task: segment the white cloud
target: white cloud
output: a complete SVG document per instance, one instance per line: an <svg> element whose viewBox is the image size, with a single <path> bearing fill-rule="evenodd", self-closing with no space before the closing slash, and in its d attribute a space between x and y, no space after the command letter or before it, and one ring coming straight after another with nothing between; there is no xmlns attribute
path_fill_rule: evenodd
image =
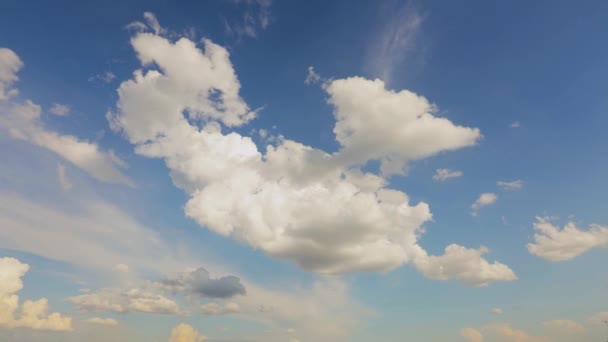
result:
<svg viewBox="0 0 608 342"><path fill-rule="evenodd" d="M42 298L36 301L26 300L20 307L18 293L23 287L22 278L29 269L29 265L25 264L14 258L5 257L0 259L0 327L15 328L19 327L40 330L65 331L72 330L72 319L55 312L49 314L49 307L47 298ZM15 316L18 311L20 313L18 317Z"/></svg>
<svg viewBox="0 0 608 342"><path fill-rule="evenodd" d="M505 190L518 190L522 189L523 185L523 181L521 180L516 180L512 181L498 181L497 184L500 187Z"/></svg>
<svg viewBox="0 0 608 342"><path fill-rule="evenodd" d="M69 178L66 173L65 167L63 164L59 163L57 165L57 173L58 181L63 190L67 190L71 189L73 185L72 184Z"/></svg>
<svg viewBox="0 0 608 342"><path fill-rule="evenodd" d="M478 130L453 125L449 120L432 116L433 106L425 99L407 91L394 92L385 89L383 82L354 78L332 81L326 89L336 110L336 133L343 148L334 155L287 139L281 139L261 152L251 138L234 132L224 133L218 120L227 126L240 126L253 119L254 115L239 95L240 85L225 49L205 39L203 52L190 40L183 38L174 43L155 35L140 32L131 41L142 64L153 67L144 73L138 69L133 79L123 82L120 87L116 113L108 116L114 129L121 130L136 147L136 153L153 158L164 158L174 183L191 195L184 212L201 225L219 234L237 239L276 257L292 260L305 269L326 274L362 271L386 271L416 259L420 266L428 256L416 242L423 226L432 217L426 202L410 205L408 196L403 192L385 188L386 180L381 176L362 172L353 166L374 159L382 160L384 170L390 163L400 168L407 161L474 144L480 135ZM509 268L499 263L490 264L480 257L481 252L473 249L466 270L455 269L436 275L432 269L424 272L445 279L459 279L467 283L481 285L494 280L511 280L512 274L503 272ZM449 256L443 256L430 264L449 264Z"/></svg>
<svg viewBox="0 0 608 342"><path fill-rule="evenodd" d="M112 269L116 272L125 273L129 272L129 267L127 264L119 263L120 264L115 264Z"/></svg>
<svg viewBox="0 0 608 342"><path fill-rule="evenodd" d="M509 125L511 126L509 127L513 128L517 128L521 127L521 125L519 121L515 121Z"/></svg>
<svg viewBox="0 0 608 342"><path fill-rule="evenodd" d="M464 174L460 171L456 170L452 170L444 168L440 169L437 169L435 175L433 175L433 179L437 181L445 181L450 178L453 178L460 177Z"/></svg>
<svg viewBox="0 0 608 342"><path fill-rule="evenodd" d="M486 206L493 204L497 201L497 195L493 193L482 193L477 199L471 206L472 210L472 214L475 216L480 208Z"/></svg>
<svg viewBox="0 0 608 342"><path fill-rule="evenodd" d="M244 5L244 12L240 20L225 20L224 23L226 33L230 35L235 36L239 39L245 37L256 38L260 29L264 30L268 27L272 20L271 10L272 0L234 0L233 3Z"/></svg>
<svg viewBox="0 0 608 342"><path fill-rule="evenodd" d="M143 287L135 287L124 290L116 289L103 289L94 293L80 295L69 298L70 301L78 306L80 310L88 312L112 312L119 313L136 312L158 314L167 314L180 315L184 314L175 301L164 296L154 289L150 289Z"/></svg>
<svg viewBox="0 0 608 342"><path fill-rule="evenodd" d="M481 333L477 330L472 328L463 328L460 332L460 336L464 338L466 342L483 342L483 337Z"/></svg>
<svg viewBox="0 0 608 342"><path fill-rule="evenodd" d="M314 84L320 83L322 79L320 75L316 73L313 66L309 66L308 68L308 72L305 80L305 84L309 85Z"/></svg>
<svg viewBox="0 0 608 342"><path fill-rule="evenodd" d="M103 318L95 317L93 318L87 319L86 322L88 323L105 326L114 326L118 325L118 321L114 319L110 318Z"/></svg>
<svg viewBox="0 0 608 342"><path fill-rule="evenodd" d="M112 82L116 77L114 73L110 71L106 71L106 72L99 74L93 76L88 79L89 82L94 82L99 81L107 84L108 83Z"/></svg>
<svg viewBox="0 0 608 342"><path fill-rule="evenodd" d="M63 104L54 103L49 110L50 113L60 116L66 116L70 114L71 108L70 106Z"/></svg>
<svg viewBox="0 0 608 342"><path fill-rule="evenodd" d="M222 305L215 303L208 303L201 306L201 312L208 315L222 315L234 313L238 313L241 311L239 305L235 303L230 302L222 306Z"/></svg>
<svg viewBox="0 0 608 342"><path fill-rule="evenodd" d="M183 323L176 326L172 331L168 342L202 342L208 339L207 337L200 335L198 331L197 331L191 326Z"/></svg>
<svg viewBox="0 0 608 342"><path fill-rule="evenodd" d="M570 320L554 320L550 321L543 322L544 327L557 332L561 334L581 334L585 332L585 328L580 324L574 321Z"/></svg>
<svg viewBox="0 0 608 342"><path fill-rule="evenodd" d="M23 64L18 55L11 50L6 48L0 48L0 101L8 99L18 94L18 90L11 88L12 84L18 80L17 72L22 68Z"/></svg>
<svg viewBox="0 0 608 342"><path fill-rule="evenodd" d="M337 157L342 162L348 164L363 164L370 160L380 160L382 173L388 175L404 173L405 162L431 156L441 152L453 150L474 145L481 136L479 129L457 126L447 119L434 116L436 107L425 98L407 90L395 91L386 89L383 81L377 79L372 81L361 77L350 77L329 82L325 88L329 96L328 102L334 106L334 114L336 121L334 132L342 148Z"/></svg>
<svg viewBox="0 0 608 342"><path fill-rule="evenodd" d="M534 336L526 332L527 331L513 329L510 324L503 323L499 323L486 326L482 329L486 338L490 341L511 342L550 342L549 338L541 336Z"/></svg>
<svg viewBox="0 0 608 342"><path fill-rule="evenodd" d="M517 279L516 275L507 265L497 262L490 263L481 256L490 250L483 246L478 249L469 249L455 244L451 244L445 248L444 254L440 256L426 256L426 252L420 252L420 256L413 261L415 267L427 277L436 280L442 280L457 279L470 286L487 286L489 283L499 281L512 281Z"/></svg>
<svg viewBox="0 0 608 342"><path fill-rule="evenodd" d="M491 310L491 313L495 315L501 315L503 314L503 310L499 308L495 308Z"/></svg>
<svg viewBox="0 0 608 342"><path fill-rule="evenodd" d="M107 152L101 151L95 143L84 141L70 135L62 135L47 129L41 119L41 107L29 100L22 102L0 101L0 129L6 131L10 137L28 142L51 151L57 154L97 179L105 182L126 184L133 187L133 182L118 169L124 167L125 163L111 151Z"/></svg>
<svg viewBox="0 0 608 342"><path fill-rule="evenodd" d="M569 222L561 229L551 223L550 218L546 217L537 217L534 226L535 232L534 239L534 243L529 243L527 246L529 252L546 260L555 262L572 259L584 253L593 248L608 248L608 227L592 224L588 230L580 230L575 223Z"/></svg>

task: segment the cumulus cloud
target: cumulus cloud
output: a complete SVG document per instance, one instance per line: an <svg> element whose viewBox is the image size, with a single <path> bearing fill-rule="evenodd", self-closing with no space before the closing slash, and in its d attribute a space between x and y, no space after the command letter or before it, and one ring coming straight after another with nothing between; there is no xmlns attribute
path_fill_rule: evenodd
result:
<svg viewBox="0 0 608 342"><path fill-rule="evenodd" d="M70 106L63 104L54 103L49 110L50 113L60 116L66 116L70 114L71 108Z"/></svg>
<svg viewBox="0 0 608 342"><path fill-rule="evenodd" d="M208 339L207 337L200 335L198 331L197 331L191 326L183 323L176 326L172 331L168 342L202 342Z"/></svg>
<svg viewBox="0 0 608 342"><path fill-rule="evenodd" d="M477 330L472 328L462 328L460 332L461 337L463 337L466 342L483 342L483 337L481 333Z"/></svg>
<svg viewBox="0 0 608 342"><path fill-rule="evenodd" d="M67 331L72 330L72 318L63 316L58 313L49 313L49 307L47 298L42 298L36 301L26 300L23 304L19 305L19 298L17 294L23 287L22 277L26 274L29 269L29 265L22 263L17 259L8 257L0 258L0 327L15 328L19 327L38 330ZM18 316L15 315L19 312Z"/></svg>
<svg viewBox="0 0 608 342"><path fill-rule="evenodd" d="M238 295L242 295L246 294L246 289L238 277L231 275L215 279L210 277L209 273L205 268L201 267L191 272L185 272L180 274L176 277L162 279L160 283L172 291L183 291L190 294L198 295L203 297L218 298L229 298Z"/></svg>
<svg viewBox="0 0 608 342"><path fill-rule="evenodd" d="M309 66L307 75L305 79L305 84L309 85L314 84L320 83L322 79L320 75L315 71L313 66Z"/></svg>
<svg viewBox="0 0 608 342"><path fill-rule="evenodd" d="M72 302L77 305L80 310L87 312L112 312L119 313L136 312L156 314L169 314L180 315L184 313L176 302L164 296L153 289L137 287L123 290L117 289L103 289L97 292L75 296L68 299Z"/></svg>
<svg viewBox="0 0 608 342"><path fill-rule="evenodd" d="M387 175L404 173L405 162L431 156L441 152L453 150L474 145L481 136L479 129L455 125L447 119L435 116L436 107L425 98L407 90L395 91L386 88L384 82L378 79L370 80L360 77L332 80L325 88L329 96L328 102L334 106L334 114L336 121L334 131L337 140L342 147L338 158L347 163L364 163L370 160L380 160L382 174Z"/></svg>
<svg viewBox="0 0 608 342"><path fill-rule="evenodd" d="M460 177L464 174L460 171L456 170L452 170L444 168L440 169L437 169L435 175L433 175L433 179L437 181L445 181L450 178L453 178Z"/></svg>
<svg viewBox="0 0 608 342"><path fill-rule="evenodd" d="M88 323L105 326L114 326L118 325L118 321L114 319L110 318L103 318L95 317L93 318L87 319L86 322Z"/></svg>
<svg viewBox="0 0 608 342"><path fill-rule="evenodd" d="M23 63L15 52L6 48L0 48L0 100L6 100L18 94L18 90L11 88L13 83L18 80L17 72L23 67Z"/></svg>
<svg viewBox="0 0 608 342"><path fill-rule="evenodd" d="M476 215L478 210L482 207L487 206L493 204L497 201L497 195L493 193L482 193L477 199L471 206L472 211L472 215Z"/></svg>
<svg viewBox="0 0 608 342"><path fill-rule="evenodd" d="M557 332L561 334L581 334L585 332L584 327L580 324L574 321L570 320L554 320L550 321L547 321L542 324L549 329Z"/></svg>
<svg viewBox="0 0 608 342"><path fill-rule="evenodd" d="M523 181L521 180L516 180L512 181L498 181L497 184L500 187L505 190L518 190L522 189L523 185Z"/></svg>
<svg viewBox="0 0 608 342"><path fill-rule="evenodd" d="M208 303L201 306L201 312L208 315L222 315L234 313L238 313L241 311L239 305L231 302L224 305L223 306L219 304L215 303Z"/></svg>
<svg viewBox="0 0 608 342"><path fill-rule="evenodd" d="M553 224L549 217L537 217L534 226L535 232L534 239L534 243L530 243L526 246L529 252L546 260L554 262L568 260L572 259L594 248L608 248L608 227L592 224L588 230L579 229L575 223L569 222L561 229Z"/></svg>
<svg viewBox="0 0 608 342"><path fill-rule="evenodd" d="M122 132L135 147L136 153L147 157L164 159L175 184L189 194L190 198L185 207L186 214L201 225L219 234L237 239L276 257L292 260L305 269L326 274L363 271L386 271L417 259L419 264L429 255L416 243L424 224L432 218L428 205L424 203L411 204L406 193L384 187L388 184L384 176L360 171L357 166L379 159L385 174L400 173L406 162L474 144L480 136L479 130L455 125L447 119L433 116L434 107L424 98L405 90L397 92L386 89L381 81L356 77L333 81L325 87L337 119L335 132L341 147L337 153L330 153L284 138L266 146L266 152L261 151L251 138L235 132L223 132L228 128L245 124L256 116L239 95L240 85L226 50L208 40L203 41L203 50L185 37L173 42L152 33L138 33L130 41L146 71L136 70L133 79L123 82L118 89L119 98L115 112L107 115L113 128ZM447 279L453 275L458 279L473 278L466 283L485 284L483 274L490 274L492 282L507 266L476 261L467 265L488 267L492 272L471 269L445 272L434 276ZM428 264L448 263L446 257ZM505 274L505 280L513 277Z"/></svg>
<svg viewBox="0 0 608 342"><path fill-rule="evenodd" d="M28 142L51 151L57 154L97 179L106 182L133 185L132 181L119 170L127 165L111 151L105 152L100 150L97 144L79 139L73 136L59 134L46 128L41 119L41 107L29 100L22 102L3 101L4 98L0 98L0 129L6 131L10 137ZM15 80L17 76L4 75L5 71L0 71L2 79ZM9 54L4 50L14 54L11 50L4 49L3 55Z"/></svg>

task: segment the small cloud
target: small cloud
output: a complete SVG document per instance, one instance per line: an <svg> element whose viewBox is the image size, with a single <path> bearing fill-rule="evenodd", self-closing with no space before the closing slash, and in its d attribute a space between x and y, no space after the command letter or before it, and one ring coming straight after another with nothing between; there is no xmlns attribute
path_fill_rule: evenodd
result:
<svg viewBox="0 0 608 342"><path fill-rule="evenodd" d="M568 320L553 320L551 321L547 321L543 323L544 327L551 330L555 331L561 334L581 334L585 332L584 327L580 324L574 321Z"/></svg>
<svg viewBox="0 0 608 342"><path fill-rule="evenodd" d="M117 77L114 73L110 71L106 71L106 72L89 77L88 81L91 82L95 82L110 83Z"/></svg>
<svg viewBox="0 0 608 342"><path fill-rule="evenodd" d="M239 4L243 4L246 8L241 20L237 21L232 21L224 20L225 32L230 35L240 38L245 37L256 38L259 30L264 30L269 26L272 19L270 8L272 4L272 0L236 0L232 3Z"/></svg>
<svg viewBox="0 0 608 342"><path fill-rule="evenodd" d="M521 180L516 180L512 181L498 181L497 184L500 187L505 190L518 190L522 189L523 185L523 181Z"/></svg>
<svg viewBox="0 0 608 342"><path fill-rule="evenodd" d="M106 326L114 326L118 325L118 321L114 319L110 318L103 318L95 317L93 318L87 319L86 322L88 323Z"/></svg>
<svg viewBox="0 0 608 342"><path fill-rule="evenodd" d="M471 205L472 210L472 215L475 216L477 215L477 210L484 206L487 206L493 204L497 201L497 195L493 193L482 193L475 202Z"/></svg>
<svg viewBox="0 0 608 342"><path fill-rule="evenodd" d="M491 313L495 315L501 315L503 314L503 310L499 308L495 308L491 310Z"/></svg>
<svg viewBox="0 0 608 342"><path fill-rule="evenodd" d="M509 127L514 128L519 128L521 126L519 121L515 121L509 125L511 126Z"/></svg>
<svg viewBox="0 0 608 342"><path fill-rule="evenodd" d="M444 181L450 178L453 178L460 177L464 174L460 171L447 169L443 168L444 169L437 169L435 174L433 177L434 180L443 182Z"/></svg>
<svg viewBox="0 0 608 342"><path fill-rule="evenodd" d="M51 107L49 111L51 113L60 116L66 116L71 113L70 112L71 110L70 106L62 104L54 103Z"/></svg>
<svg viewBox="0 0 608 342"><path fill-rule="evenodd" d="M207 340L207 337L200 335L198 331L191 326L187 324L182 323L175 327L172 331L168 342L202 342Z"/></svg>
<svg viewBox="0 0 608 342"><path fill-rule="evenodd" d="M129 272L129 266L125 264L120 263L115 265L114 265L112 269L116 272L125 273Z"/></svg>
<svg viewBox="0 0 608 342"><path fill-rule="evenodd" d="M57 168L57 173L59 184L61 185L62 189L67 190L71 189L72 187L73 186L66 173L64 164L58 163Z"/></svg>
<svg viewBox="0 0 608 342"><path fill-rule="evenodd" d="M309 85L318 83L322 80L321 76L317 73L315 71L313 66L309 66L308 68L308 72L305 80L305 84Z"/></svg>
<svg viewBox="0 0 608 342"><path fill-rule="evenodd" d="M238 304L230 302L223 306L216 303L208 303L201 306L202 313L209 315L223 315L233 313L237 313L241 311L240 307Z"/></svg>

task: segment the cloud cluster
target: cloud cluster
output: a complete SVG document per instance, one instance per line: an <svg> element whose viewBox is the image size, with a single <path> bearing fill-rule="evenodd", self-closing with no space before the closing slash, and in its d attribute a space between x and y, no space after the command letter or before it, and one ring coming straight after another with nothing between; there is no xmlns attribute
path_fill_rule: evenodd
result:
<svg viewBox="0 0 608 342"><path fill-rule="evenodd" d="M136 147L136 153L147 157L164 159L174 183L191 195L184 212L203 226L222 235L235 238L276 257L292 260L305 269L327 274L361 271L386 271L415 260L424 273L439 279L460 279L467 283L483 285L491 281L514 279L512 271L503 264L486 262L481 256L484 251L460 247L447 249L454 254L431 259L417 243L422 227L432 216L426 203L410 204L406 193L384 187L388 181L381 175L359 171L358 167L372 160L380 160L383 175L402 173L406 162L474 144L480 136L479 129L458 126L446 119L434 116L435 107L424 98L406 90L396 92L386 89L382 81L355 77L331 81L325 87L337 121L334 130L341 149L333 154L287 139L280 139L261 152L251 138L235 132L223 132L227 127L240 126L256 117L239 95L240 85L226 50L208 40L204 40L203 51L192 41L182 38L174 42L153 33L140 32L130 40L144 69L136 70L133 79L124 82L119 86L116 111L107 115L113 128L123 133ZM449 260L451 256L472 258L457 265Z"/></svg>
<svg viewBox="0 0 608 342"><path fill-rule="evenodd" d="M25 264L14 258L4 257L0 259L0 327L16 328L17 327L39 330L64 331L72 330L72 318L63 316L58 313L49 313L49 307L47 298L42 298L36 301L26 300L23 304L19 305L19 298L17 294L23 287L22 278L29 269L29 265Z"/></svg>
<svg viewBox="0 0 608 342"><path fill-rule="evenodd" d="M200 335L198 331L196 331L192 326L183 323L178 325L173 329L169 338L169 342L202 342L208 339L207 337Z"/></svg>
<svg viewBox="0 0 608 342"><path fill-rule="evenodd" d="M73 136L60 134L46 128L41 118L42 108L28 99L22 102L9 101L9 95L14 94L15 90L6 90L17 78L16 73L23 64L17 55L9 49L0 49L0 99L0 130L4 130L12 138L25 141L37 146L50 150L75 165L95 178L104 182L125 184L133 186L133 182L119 170L127 165L111 151L105 152L100 150L97 144L79 139ZM52 107L53 112L66 114L70 111L68 107Z"/></svg>
<svg viewBox="0 0 608 342"><path fill-rule="evenodd" d="M575 223L569 222L561 229L553 224L549 217L537 217L534 226L536 232L534 236L534 242L527 245L529 252L546 260L554 262L568 260L572 259L594 248L608 248L608 227L596 225L591 225L588 230L579 229Z"/></svg>
<svg viewBox="0 0 608 342"><path fill-rule="evenodd" d="M176 302L164 296L153 289L141 288L131 288L126 290L112 289L103 289L98 292L71 297L69 300L78 306L80 310L87 312L112 312L119 313L136 312L158 314L172 314L179 315L183 314Z"/></svg>

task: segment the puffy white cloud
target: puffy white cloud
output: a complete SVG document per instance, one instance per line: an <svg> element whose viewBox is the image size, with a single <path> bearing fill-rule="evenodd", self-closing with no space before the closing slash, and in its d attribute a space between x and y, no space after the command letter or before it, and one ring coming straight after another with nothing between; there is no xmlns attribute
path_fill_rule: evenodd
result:
<svg viewBox="0 0 608 342"><path fill-rule="evenodd" d="M471 286L485 286L492 282L501 281L512 281L517 279L516 275L508 266L496 261L491 264L481 256L489 251L483 246L478 249L469 249L455 244L451 244L445 248L444 254L440 256L426 256L426 252L421 251L419 256L413 262L415 267L426 276L431 279L442 280L457 279Z"/></svg>
<svg viewBox="0 0 608 342"><path fill-rule="evenodd" d="M332 81L326 89L334 106L337 120L335 131L343 148L334 155L288 139L280 139L261 152L251 138L234 132L224 133L220 122L227 126L239 126L255 117L238 93L240 86L225 49L205 39L203 52L190 40L183 38L174 43L157 35L139 32L131 42L142 63L151 67L147 72L135 71L133 79L123 82L118 90L119 98L116 112L108 116L113 128L122 131L136 147L136 153L147 157L164 159L174 183L191 195L184 212L199 224L219 234L237 239L272 256L292 260L305 269L327 274L362 271L387 271L417 258L419 265L428 255L416 243L423 226L432 217L427 203L410 204L408 196L403 192L386 188L386 178L352 167L372 159L382 160L385 172L389 164L401 168L406 161L474 144L480 135L479 130L456 126L446 119L433 116L434 107L425 99L407 91L396 92L385 89L383 82L354 78ZM443 279L456 278L472 284L483 284L498 279L507 267L501 264L489 264L482 259L466 264L470 267L481 266L476 272L471 268L439 272L425 269L425 273ZM429 265L449 264L449 255L428 263Z"/></svg>
<svg viewBox="0 0 608 342"><path fill-rule="evenodd" d="M110 318L103 318L95 317L93 318L87 319L86 322L88 323L105 326L114 326L118 325L118 321L114 319Z"/></svg>
<svg viewBox="0 0 608 342"><path fill-rule="evenodd" d="M551 340L548 337L540 336L534 336L522 330L517 330L512 328L510 324L502 323L498 323L500 324L495 324L484 327L484 335L489 341L510 342L547 342Z"/></svg>
<svg viewBox="0 0 608 342"><path fill-rule="evenodd" d="M69 317L65 317L58 313L49 313L49 307L47 298L42 298L36 301L26 300L20 307L18 293L23 287L22 278L29 269L29 265L22 263L17 259L8 257L4 257L0 259L0 327L5 327L12 328L19 327L40 330L65 331L72 330L72 319ZM14 316L19 312L18 317Z"/></svg>
<svg viewBox="0 0 608 342"><path fill-rule="evenodd" d="M66 116L70 114L71 108L70 106L63 104L54 103L49 110L50 113L60 116Z"/></svg>
<svg viewBox="0 0 608 342"><path fill-rule="evenodd" d="M491 313L495 315L501 315L503 314L503 310L499 308L495 308L491 310Z"/></svg>
<svg viewBox="0 0 608 342"><path fill-rule="evenodd" d="M18 94L18 90L11 88L12 84L18 80L17 72L23 67L23 63L15 52L6 48L0 48L0 100L6 100L15 95Z"/></svg>
<svg viewBox="0 0 608 342"><path fill-rule="evenodd" d="M208 339L207 337L200 335L198 331L197 331L191 326L183 323L176 326L172 331L168 342L202 342Z"/></svg>
<svg viewBox="0 0 608 342"><path fill-rule="evenodd" d="M523 181L521 180L516 180L512 181L498 181L497 184L500 187L505 190L518 190L522 189L523 185Z"/></svg>
<svg viewBox="0 0 608 342"><path fill-rule="evenodd" d="M462 328L460 332L461 337L463 337L466 342L483 342L483 337L481 333L477 330L472 328Z"/></svg>
<svg viewBox="0 0 608 342"><path fill-rule="evenodd" d="M477 199L471 206L472 210L472 215L476 215L477 214L477 210L484 206L487 206L493 204L497 201L497 195L493 193L482 193Z"/></svg>
<svg viewBox="0 0 608 342"><path fill-rule="evenodd" d="M447 168L443 168L441 169L437 169L435 175L433 175L433 179L437 181L444 181L450 178L453 178L460 177L464 174L460 171L456 170L445 169Z"/></svg>
<svg viewBox="0 0 608 342"><path fill-rule="evenodd" d="M183 314L176 302L164 296L153 289L141 288L136 287L124 290L114 289L103 289L98 292L71 297L69 300L78 306L81 310L89 312L105 312L109 311L118 313L137 312L157 314L172 314L179 315Z"/></svg>
<svg viewBox="0 0 608 342"><path fill-rule="evenodd" d="M568 222L562 229L552 224L548 217L537 217L534 226L535 232L534 239L534 243L530 243L526 246L529 252L546 260L555 262L572 259L584 253L593 248L608 248L608 227L592 224L588 230L582 230L578 228L576 224L572 222Z"/></svg>
<svg viewBox="0 0 608 342"><path fill-rule="evenodd" d="M28 142L49 150L57 154L86 172L96 179L106 182L133 185L132 181L120 171L120 167L126 167L125 163L111 151L107 152L101 151L97 144L81 140L71 135L63 135L47 129L41 119L41 107L29 100L22 102L3 101L0 96L0 129L6 131L10 137Z"/></svg>
<svg viewBox="0 0 608 342"><path fill-rule="evenodd" d="M336 121L334 131L337 140L342 147L338 158L346 163L364 163L370 160L380 160L382 173L386 175L403 173L404 166L407 161L428 157L444 151L454 150L474 145L481 136L479 129L457 126L447 119L434 116L437 108L425 98L407 90L395 91L386 89L384 82L378 79L370 80L360 77L350 77L329 82L325 88L329 96L328 102L334 106L334 114Z"/></svg>
<svg viewBox="0 0 608 342"><path fill-rule="evenodd" d="M321 82L322 79L320 75L315 71L313 66L309 66L308 69L307 75L305 80L305 84L309 85L312 84L316 84L320 82Z"/></svg>
<svg viewBox="0 0 608 342"><path fill-rule="evenodd" d="M581 334L585 332L585 328L580 324L574 321L570 320L554 320L550 321L547 321L542 324L549 329L557 332L561 334Z"/></svg>
<svg viewBox="0 0 608 342"><path fill-rule="evenodd" d="M222 305L215 303L208 303L201 306L201 312L208 315L222 315L234 313L239 313L241 310L239 305L235 303L230 302L222 306Z"/></svg>

